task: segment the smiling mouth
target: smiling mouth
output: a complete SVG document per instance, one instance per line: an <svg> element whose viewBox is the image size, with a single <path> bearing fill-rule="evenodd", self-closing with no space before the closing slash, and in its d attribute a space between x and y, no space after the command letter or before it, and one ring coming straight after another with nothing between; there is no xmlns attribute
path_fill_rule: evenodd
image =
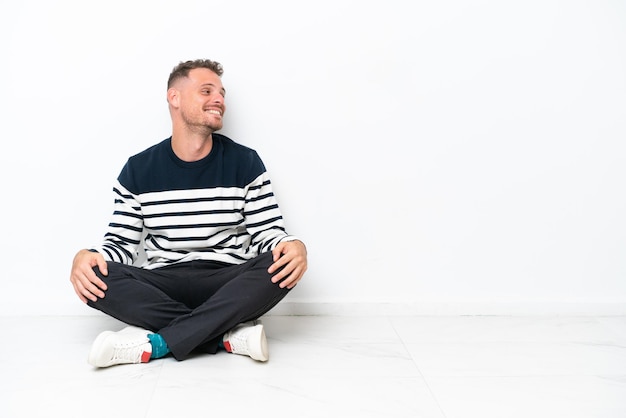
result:
<svg viewBox="0 0 626 418"><path fill-rule="evenodd" d="M211 114L218 115L218 116L222 116L222 111L215 109L209 109L207 112Z"/></svg>

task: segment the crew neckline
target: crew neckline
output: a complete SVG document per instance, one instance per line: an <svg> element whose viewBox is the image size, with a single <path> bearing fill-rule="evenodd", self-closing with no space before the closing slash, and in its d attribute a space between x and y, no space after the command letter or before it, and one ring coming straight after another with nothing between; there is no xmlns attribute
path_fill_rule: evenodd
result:
<svg viewBox="0 0 626 418"><path fill-rule="evenodd" d="M172 137L166 138L166 147L171 159L179 166L185 168L193 168L204 165L213 158L216 152L216 148L221 144L214 134L213 136L213 143L212 148L208 155L199 160L189 162L183 160L176 155L172 147Z"/></svg>

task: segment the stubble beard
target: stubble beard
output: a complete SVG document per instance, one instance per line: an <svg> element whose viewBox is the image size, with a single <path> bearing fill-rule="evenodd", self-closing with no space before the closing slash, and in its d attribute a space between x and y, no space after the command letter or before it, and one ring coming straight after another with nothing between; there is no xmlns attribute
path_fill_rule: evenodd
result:
<svg viewBox="0 0 626 418"><path fill-rule="evenodd" d="M189 130L193 132L197 132L205 135L209 135L212 133L221 129L223 125L221 121L215 121L203 114L194 117L182 112L181 115L183 121Z"/></svg>

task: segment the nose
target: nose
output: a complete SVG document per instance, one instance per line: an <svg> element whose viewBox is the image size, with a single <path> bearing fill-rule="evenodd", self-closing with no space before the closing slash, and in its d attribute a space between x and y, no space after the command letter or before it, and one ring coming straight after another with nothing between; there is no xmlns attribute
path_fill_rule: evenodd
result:
<svg viewBox="0 0 626 418"><path fill-rule="evenodd" d="M224 104L225 100L225 99L224 95L218 93L214 95L213 100L214 103Z"/></svg>

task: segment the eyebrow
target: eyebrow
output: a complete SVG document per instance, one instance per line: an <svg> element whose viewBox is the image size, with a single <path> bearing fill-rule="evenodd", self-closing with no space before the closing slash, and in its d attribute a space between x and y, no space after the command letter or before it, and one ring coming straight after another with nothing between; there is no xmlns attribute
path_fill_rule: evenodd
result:
<svg viewBox="0 0 626 418"><path fill-rule="evenodd" d="M211 83L205 83L201 85L200 88L204 87L209 86L216 88L217 86L215 84ZM226 92L226 91L222 86L221 91L222 95L225 96Z"/></svg>

